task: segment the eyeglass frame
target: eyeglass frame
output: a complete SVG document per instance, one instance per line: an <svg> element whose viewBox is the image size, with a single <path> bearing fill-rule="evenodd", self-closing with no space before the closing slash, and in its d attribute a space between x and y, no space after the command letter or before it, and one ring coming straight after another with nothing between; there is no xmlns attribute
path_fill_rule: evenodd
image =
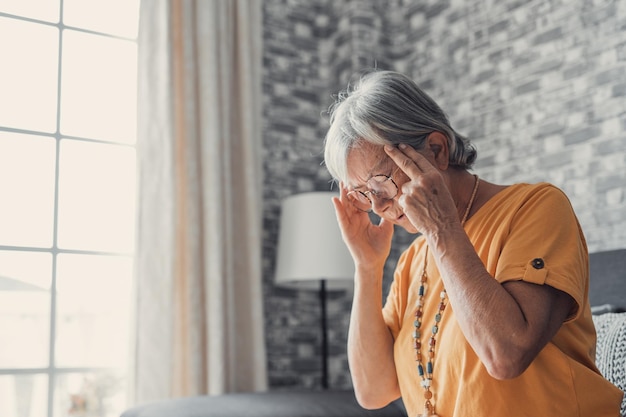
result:
<svg viewBox="0 0 626 417"><path fill-rule="evenodd" d="M371 186L367 191L362 191L354 189L348 192L347 195L348 197L352 194L357 192L364 196L370 203L370 208L367 210L363 210L356 205L353 201L357 197L350 197L350 202L354 207L363 212L370 213L373 211L373 203L372 199L367 195L370 194L377 198L383 199L387 201L392 200L397 196L399 192L399 188L393 177L399 169L399 167L395 167L397 168L389 175L383 174L379 174L373 175L366 181L365 186L368 186L369 182L373 179L377 177L384 177L387 179L381 182L381 184L387 181L391 181L397 191L392 196L388 197L378 197L375 190L371 189Z"/></svg>

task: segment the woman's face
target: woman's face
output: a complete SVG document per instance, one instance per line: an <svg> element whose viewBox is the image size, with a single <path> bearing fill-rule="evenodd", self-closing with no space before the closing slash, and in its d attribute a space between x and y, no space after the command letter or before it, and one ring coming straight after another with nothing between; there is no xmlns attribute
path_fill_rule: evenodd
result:
<svg viewBox="0 0 626 417"><path fill-rule="evenodd" d="M367 195L372 202L372 211L379 216L392 223L400 226L411 233L417 233L416 229L404 214L398 202L402 192L401 187L409 179L398 166L387 156L382 147L368 144L366 144L358 148L354 148L349 152L347 160L348 170L348 176L346 186L348 192L353 190L364 192L371 191L371 187L367 184L372 177L381 176L390 177L397 187L397 193L393 198L389 199L378 198L372 193L367 193Z"/></svg>

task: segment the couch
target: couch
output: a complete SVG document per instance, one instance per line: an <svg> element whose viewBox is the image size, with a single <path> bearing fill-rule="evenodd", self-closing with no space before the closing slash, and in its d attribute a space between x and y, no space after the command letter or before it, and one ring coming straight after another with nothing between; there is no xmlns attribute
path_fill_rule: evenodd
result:
<svg viewBox="0 0 626 417"><path fill-rule="evenodd" d="M260 393L234 393L216 396L207 396L159 401L134 407L123 413L121 417L330 417L408 417L401 399L379 410L365 410L359 406L352 390L335 390L319 391L291 390L289 391L272 391ZM626 249L590 254L590 302L593 307L594 321L597 333L596 363L603 375L621 389L626 390ZM626 397L621 406L621 416L626 417Z"/></svg>

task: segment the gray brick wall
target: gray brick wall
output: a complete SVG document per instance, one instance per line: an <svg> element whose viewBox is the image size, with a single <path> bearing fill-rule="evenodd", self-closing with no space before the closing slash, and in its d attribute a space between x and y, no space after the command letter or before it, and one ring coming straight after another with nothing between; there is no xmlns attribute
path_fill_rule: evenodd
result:
<svg viewBox="0 0 626 417"><path fill-rule="evenodd" d="M322 165L322 139L328 124L324 112L332 102L332 94L343 88L356 72L373 67L398 70L412 76L448 113L455 128L472 139L480 152L475 171L485 179L500 183L549 181L562 188L572 201L592 251L626 247L626 2L615 0L551 0L541 1L507 0L495 2L488 0L264 0L264 253L264 276L266 324L270 385L274 387L319 387L319 310L317 293L276 288L273 282L281 199L294 193L330 189L329 177ZM330 370L331 387L350 387L345 348L351 294L335 293L329 296ZM394 249L384 275L387 286L398 254L410 241L411 237L399 232L394 238Z"/></svg>

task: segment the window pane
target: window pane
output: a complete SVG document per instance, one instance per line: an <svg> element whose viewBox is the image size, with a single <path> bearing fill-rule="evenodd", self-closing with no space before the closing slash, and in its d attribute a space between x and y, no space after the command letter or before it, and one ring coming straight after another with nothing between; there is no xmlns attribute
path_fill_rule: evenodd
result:
<svg viewBox="0 0 626 417"><path fill-rule="evenodd" d="M70 254L59 254L57 265L57 316L56 365L68 367L109 367L125 369L129 351L129 323L132 282L132 260L128 257L118 257Z"/></svg>
<svg viewBox="0 0 626 417"><path fill-rule="evenodd" d="M55 163L56 143L54 139L47 137L4 132L0 132L0 193L2 200L0 207L0 245L51 247L53 231Z"/></svg>
<svg viewBox="0 0 626 417"><path fill-rule="evenodd" d="M87 250L109 251L129 253L133 251L134 244L135 188L135 149L126 146L95 143L64 139L61 143L60 153L58 235L58 243L59 247Z"/></svg>
<svg viewBox="0 0 626 417"><path fill-rule="evenodd" d="M5 417L41 417L47 415L47 402L48 380L47 375L39 374L34 375L0 375L0 410L0 416Z"/></svg>
<svg viewBox="0 0 626 417"><path fill-rule="evenodd" d="M139 7L139 0L64 0L64 14L63 19L65 25L96 31L129 38L136 38L137 34Z"/></svg>
<svg viewBox="0 0 626 417"><path fill-rule="evenodd" d="M0 251L0 335L10 335L10 339L5 337L0 345L0 368L21 368L32 367L39 368L48 366L50 311L50 293L52 270L52 254L45 253L13 251Z"/></svg>
<svg viewBox="0 0 626 417"><path fill-rule="evenodd" d="M102 36L69 30L64 30L63 35L63 46L61 96L61 132L65 135L133 143L136 135L136 62L137 52L136 43Z"/></svg>
<svg viewBox="0 0 626 417"><path fill-rule="evenodd" d="M53 417L77 416L84 417L119 417L126 407L126 379L121 373L103 372L92 373L71 373L58 375L56 379Z"/></svg>
<svg viewBox="0 0 626 417"><path fill-rule="evenodd" d="M2 60L0 68L0 125L16 128L48 132L56 132L57 79L58 61L58 29L50 26L8 18L0 17L0 56Z"/></svg>
<svg viewBox="0 0 626 417"><path fill-rule="evenodd" d="M22 16L34 19L42 20L55 23L59 22L59 17L60 7L59 0L0 0L0 12Z"/></svg>

